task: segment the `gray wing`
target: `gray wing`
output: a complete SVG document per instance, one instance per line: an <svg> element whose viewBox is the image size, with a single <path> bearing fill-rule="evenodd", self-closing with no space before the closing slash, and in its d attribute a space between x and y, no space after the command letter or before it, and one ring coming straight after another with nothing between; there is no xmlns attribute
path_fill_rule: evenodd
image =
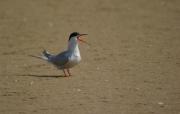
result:
<svg viewBox="0 0 180 114"><path fill-rule="evenodd" d="M61 68L62 67L67 63L69 59L68 54L68 53L69 52L65 51L61 53L52 57L51 56L50 62L51 62L55 65Z"/></svg>

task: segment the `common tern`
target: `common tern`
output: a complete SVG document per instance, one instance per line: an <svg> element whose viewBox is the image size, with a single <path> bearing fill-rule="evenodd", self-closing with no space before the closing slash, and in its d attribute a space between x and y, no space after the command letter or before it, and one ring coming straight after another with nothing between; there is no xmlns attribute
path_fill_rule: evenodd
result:
<svg viewBox="0 0 180 114"><path fill-rule="evenodd" d="M74 32L70 34L68 42L68 46L67 50L60 53L56 55L51 54L47 51L45 50L43 51L41 56L36 56L30 55L33 57L39 58L44 60L47 61L55 66L59 69L63 70L64 75L66 76L70 76L72 75L70 71L70 68L74 67L76 65L81 61L81 57L80 52L78 45L78 42L82 42L88 44L87 42L83 40L81 36L88 35L86 34L81 34L77 32Z"/></svg>

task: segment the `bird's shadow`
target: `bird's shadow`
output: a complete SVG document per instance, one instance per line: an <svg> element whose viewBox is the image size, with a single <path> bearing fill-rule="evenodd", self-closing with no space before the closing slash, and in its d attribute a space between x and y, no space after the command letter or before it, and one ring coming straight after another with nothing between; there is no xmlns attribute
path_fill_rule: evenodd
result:
<svg viewBox="0 0 180 114"><path fill-rule="evenodd" d="M21 75L16 75L19 76L27 76L32 77L45 78L64 78L68 76L60 75L48 75L34 74L23 74Z"/></svg>

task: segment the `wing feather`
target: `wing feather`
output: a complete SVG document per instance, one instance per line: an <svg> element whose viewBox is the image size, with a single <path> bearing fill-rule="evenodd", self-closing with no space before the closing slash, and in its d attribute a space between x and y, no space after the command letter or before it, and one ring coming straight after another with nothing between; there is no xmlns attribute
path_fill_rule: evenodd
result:
<svg viewBox="0 0 180 114"><path fill-rule="evenodd" d="M52 57L51 59L50 57L50 62L51 62L58 67L62 68L69 60L68 54L70 54L66 51L63 52L57 55Z"/></svg>

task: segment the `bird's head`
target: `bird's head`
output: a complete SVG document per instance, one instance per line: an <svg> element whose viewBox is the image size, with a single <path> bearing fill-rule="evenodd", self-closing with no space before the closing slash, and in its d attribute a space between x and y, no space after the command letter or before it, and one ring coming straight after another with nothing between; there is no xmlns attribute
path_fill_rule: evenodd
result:
<svg viewBox="0 0 180 114"><path fill-rule="evenodd" d="M88 35L86 34L81 34L77 32L74 32L70 34L69 39L69 43L72 39L73 40L81 42L88 44L87 42L82 39L83 37L82 36Z"/></svg>

